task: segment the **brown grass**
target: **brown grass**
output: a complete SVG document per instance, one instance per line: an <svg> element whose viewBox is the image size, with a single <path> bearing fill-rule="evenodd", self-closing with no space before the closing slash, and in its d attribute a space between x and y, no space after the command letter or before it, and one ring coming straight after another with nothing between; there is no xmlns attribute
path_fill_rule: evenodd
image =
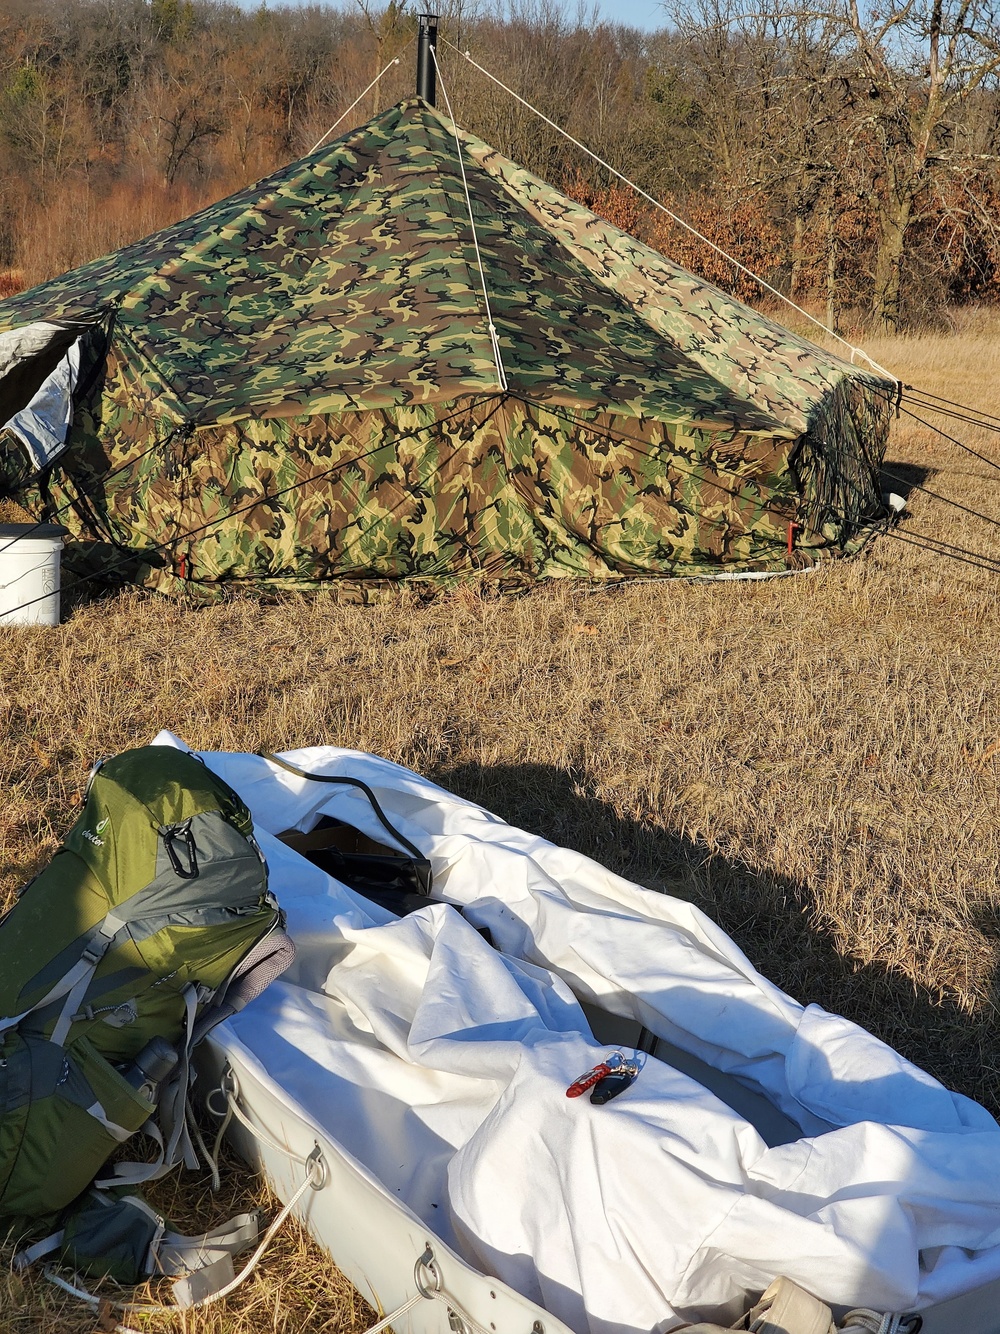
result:
<svg viewBox="0 0 1000 1334"><path fill-rule="evenodd" d="M197 747L255 749L331 742L386 754L559 841L579 848L628 876L690 897L723 922L760 968L803 1001L818 1001L867 1025L951 1085L1000 1110L1000 1067L996 1027L1000 838L996 807L1000 754L1000 646L996 577L884 536L860 559L801 578L758 584L645 583L602 592L567 583L496 601L467 590L422 606L403 592L375 608L342 606L325 594L266 606L245 599L200 611L133 592L76 611L62 628L0 631L0 706L7 737L0 768L6 799L0 822L0 892L10 892L49 858L72 818L92 758L142 742L167 725ZM143 1328L201 1334L363 1328L368 1318L317 1251L291 1230L248 1288L221 1311L145 1322ZM870 349L882 361L928 389L999 412L991 392L1000 368L995 321L967 316L956 335L882 343ZM893 431L890 470L989 514L1000 514L1000 474L903 417ZM40 1280L7 1281L4 1329L21 1332L92 1329ZM905 533L924 532L993 554L998 529L913 491ZM208 1224L225 1211L182 1183L176 1199ZM1000 457L1000 439L960 426L953 431L983 453ZM254 1194L239 1194L230 1175L230 1199L243 1208Z"/></svg>

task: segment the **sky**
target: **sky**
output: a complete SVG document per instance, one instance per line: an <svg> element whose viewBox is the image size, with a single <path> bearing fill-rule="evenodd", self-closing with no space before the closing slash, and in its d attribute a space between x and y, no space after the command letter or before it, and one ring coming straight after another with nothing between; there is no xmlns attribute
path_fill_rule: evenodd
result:
<svg viewBox="0 0 1000 1334"><path fill-rule="evenodd" d="M666 26L666 15L662 4L651 0L599 0L598 7L604 18L646 31L653 31Z"/></svg>
<svg viewBox="0 0 1000 1334"><path fill-rule="evenodd" d="M604 19L636 28L642 31L653 31L666 26L666 14L661 0L592 0L593 7L597 8ZM576 13L576 6L565 2L563 6L570 15ZM591 3L587 3L586 8L591 9Z"/></svg>
<svg viewBox="0 0 1000 1334"><path fill-rule="evenodd" d="M653 31L666 26L666 17L662 0L582 0L584 13L596 8L603 19L633 27L643 31ZM416 12L434 12L435 7L432 0L411 0L411 8ZM580 7L575 0L561 0L562 6L569 16L575 16ZM286 4L305 3L314 3L316 0L268 0L269 6L276 8ZM260 0L236 0L245 8L258 8ZM329 3L333 7L343 7L334 0L320 0L321 3ZM380 0L375 0L373 7L378 10L381 6Z"/></svg>

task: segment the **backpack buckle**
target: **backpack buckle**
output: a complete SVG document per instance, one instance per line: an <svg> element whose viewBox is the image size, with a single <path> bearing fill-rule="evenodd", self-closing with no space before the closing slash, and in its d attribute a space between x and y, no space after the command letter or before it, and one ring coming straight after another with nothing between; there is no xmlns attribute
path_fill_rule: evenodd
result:
<svg viewBox="0 0 1000 1334"><path fill-rule="evenodd" d="M81 953L81 959L96 967L101 962L108 947L108 940L102 936L89 942Z"/></svg>

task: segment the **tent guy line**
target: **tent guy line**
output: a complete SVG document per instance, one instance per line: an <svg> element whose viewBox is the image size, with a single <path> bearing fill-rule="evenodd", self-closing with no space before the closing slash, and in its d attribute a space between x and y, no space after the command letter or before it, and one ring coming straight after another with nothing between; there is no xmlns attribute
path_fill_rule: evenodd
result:
<svg viewBox="0 0 1000 1334"><path fill-rule="evenodd" d="M928 534L913 532L900 532L896 527L888 527L885 534L931 554L939 555L993 573L1000 573L1000 561L995 561L982 553L954 546Z"/></svg>
<svg viewBox="0 0 1000 1334"><path fill-rule="evenodd" d="M498 384L501 391L506 392L508 388L508 381L502 358L497 330L493 318L488 289L474 216L463 154L457 124L454 120L450 101L437 57L435 45L431 42L429 49L445 101L449 118L452 123L456 150L468 214L469 223L483 294L487 323L497 372Z"/></svg>
<svg viewBox="0 0 1000 1334"><path fill-rule="evenodd" d="M900 476L889 471L884 466L881 470L883 476L902 485L921 492L935 499L944 504L959 510L992 526L1000 528L1000 520L973 509L926 487L920 483Z"/></svg>
<svg viewBox="0 0 1000 1334"><path fill-rule="evenodd" d="M389 61L355 100L330 127L309 151L307 156L318 150L341 123L361 102L364 98L381 80L390 69L400 64L401 57L414 39L411 37L401 50L400 55Z"/></svg>
<svg viewBox="0 0 1000 1334"><path fill-rule="evenodd" d="M908 393L917 393L922 396L961 410L973 412L978 416L996 423L1000 429L1000 417L991 414L979 409L973 408L968 406L932 393L929 391L918 389L910 385L904 385L904 390Z"/></svg>
<svg viewBox="0 0 1000 1334"><path fill-rule="evenodd" d="M973 417L960 414L951 409L936 407L906 395L903 402L910 401L925 411L932 411L953 420L976 426L984 430L1000 433L1000 425L993 425L988 422L977 420ZM951 436L940 428L920 417L912 411L901 405L900 411L931 430L939 434L974 457L994 468L1000 470L1000 463L993 459L980 453L956 438Z"/></svg>
<svg viewBox="0 0 1000 1334"><path fill-rule="evenodd" d="M801 306L698 231L695 227L647 192L526 100L474 59L468 50L464 51L444 37L446 44L476 69L605 169L727 261L756 282L760 287L779 299L850 350L852 365L855 356L860 356L878 373L897 383L900 378L884 368L862 349L832 330Z"/></svg>

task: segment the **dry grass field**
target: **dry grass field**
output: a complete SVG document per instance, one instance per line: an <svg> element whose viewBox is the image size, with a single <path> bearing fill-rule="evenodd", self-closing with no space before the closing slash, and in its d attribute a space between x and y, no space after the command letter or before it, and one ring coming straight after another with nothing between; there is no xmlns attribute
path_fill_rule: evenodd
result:
<svg viewBox="0 0 1000 1334"><path fill-rule="evenodd" d="M404 592L372 608L345 606L325 595L266 605L243 599L201 611L133 592L77 608L60 628L0 630L0 708L6 740L0 759L0 892L9 894L45 862L72 820L92 759L147 740L165 725L199 748L278 749L328 742L385 754L555 840L578 848L632 879L690 898L723 923L761 969L802 1001L817 1001L864 1024L945 1081L1000 1113L1000 1037L996 1021L1000 950L1000 820L1000 606L995 575L884 535L860 558L804 577L749 584L638 583L606 591L552 584L517 598L485 599L468 590L421 605ZM129 1318L136 1329L207 1334L362 1330L372 1316L312 1246L290 1227L256 1277L224 1306L185 1316ZM952 333L869 345L877 359L920 387L1000 414L1000 320L972 313ZM1000 515L1000 470L967 455L904 416L895 426L886 466L898 491L918 482L987 515ZM35 1276L20 1280L0 1272L0 1329L9 1334L91 1334L96 1320ZM999 529L913 489L901 536L923 533L991 555ZM211 1199L200 1182L163 1186L160 1200L180 1223L208 1225L258 1195L231 1166L222 1199ZM1000 436L942 423L980 452L1000 459Z"/></svg>

